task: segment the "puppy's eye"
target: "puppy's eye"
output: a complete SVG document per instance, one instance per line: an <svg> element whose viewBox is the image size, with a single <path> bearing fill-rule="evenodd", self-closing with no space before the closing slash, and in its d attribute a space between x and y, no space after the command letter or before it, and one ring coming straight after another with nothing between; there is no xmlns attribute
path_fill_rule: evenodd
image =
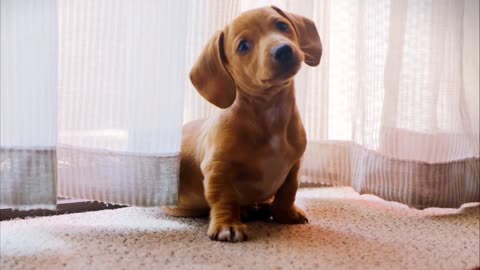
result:
<svg viewBox="0 0 480 270"><path fill-rule="evenodd" d="M241 40L237 48L237 52L242 53L246 53L251 47L251 43L249 41L245 40Z"/></svg>
<svg viewBox="0 0 480 270"><path fill-rule="evenodd" d="M278 21L277 23L276 21L276 25L277 29L278 29L283 32L286 32L287 31L289 27L288 24L282 21Z"/></svg>

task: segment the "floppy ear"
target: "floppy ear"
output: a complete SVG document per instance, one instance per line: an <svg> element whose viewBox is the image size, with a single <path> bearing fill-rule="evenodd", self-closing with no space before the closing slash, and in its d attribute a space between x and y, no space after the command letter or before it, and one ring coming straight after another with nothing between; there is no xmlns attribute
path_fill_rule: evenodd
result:
<svg viewBox="0 0 480 270"><path fill-rule="evenodd" d="M302 16L283 11L275 6L271 6L274 10L284 17L289 20L294 27L300 44L300 48L303 52L305 56L305 63L311 66L316 66L319 64L322 52L322 46L321 41L314 22L309 19Z"/></svg>
<svg viewBox="0 0 480 270"><path fill-rule="evenodd" d="M223 32L217 32L204 49L199 58L194 65L190 73L190 80L202 97L211 103L221 108L227 108L234 102L236 94L236 90L234 81L224 66L227 61L224 50L224 36Z"/></svg>

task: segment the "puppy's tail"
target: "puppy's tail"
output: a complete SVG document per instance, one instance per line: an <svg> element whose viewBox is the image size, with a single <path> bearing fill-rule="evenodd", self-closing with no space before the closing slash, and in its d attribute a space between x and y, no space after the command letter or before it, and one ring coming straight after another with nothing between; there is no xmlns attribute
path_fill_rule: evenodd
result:
<svg viewBox="0 0 480 270"><path fill-rule="evenodd" d="M182 208L176 207L162 207L163 211L169 215L177 217L208 217L209 213L209 209L203 209L205 208L197 209Z"/></svg>

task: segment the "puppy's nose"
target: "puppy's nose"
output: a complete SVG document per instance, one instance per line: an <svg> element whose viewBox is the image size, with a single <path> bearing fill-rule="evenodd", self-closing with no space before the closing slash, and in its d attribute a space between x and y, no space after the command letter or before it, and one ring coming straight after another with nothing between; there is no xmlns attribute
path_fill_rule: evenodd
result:
<svg viewBox="0 0 480 270"><path fill-rule="evenodd" d="M292 49L289 45L285 44L284 44L277 46L272 49L273 57L274 55L275 60L281 63L289 62L292 58L293 54L293 50Z"/></svg>

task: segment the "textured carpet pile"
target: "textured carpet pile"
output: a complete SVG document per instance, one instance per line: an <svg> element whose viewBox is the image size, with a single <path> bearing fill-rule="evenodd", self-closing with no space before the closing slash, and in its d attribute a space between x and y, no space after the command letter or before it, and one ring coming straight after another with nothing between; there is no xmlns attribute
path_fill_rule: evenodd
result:
<svg viewBox="0 0 480 270"><path fill-rule="evenodd" d="M244 269L463 269L472 269L480 264L480 204L468 204L459 209L441 209L435 208L419 211L397 203L387 202L370 195L359 195L349 188L310 188L299 190L296 203L306 211L310 223L306 225L282 225L260 222L249 223L249 241L242 243L223 243L211 241L206 235L208 220L167 217L161 209L147 208L130 208L7 221L1 222L0 268L4 270L11 269Z"/></svg>

